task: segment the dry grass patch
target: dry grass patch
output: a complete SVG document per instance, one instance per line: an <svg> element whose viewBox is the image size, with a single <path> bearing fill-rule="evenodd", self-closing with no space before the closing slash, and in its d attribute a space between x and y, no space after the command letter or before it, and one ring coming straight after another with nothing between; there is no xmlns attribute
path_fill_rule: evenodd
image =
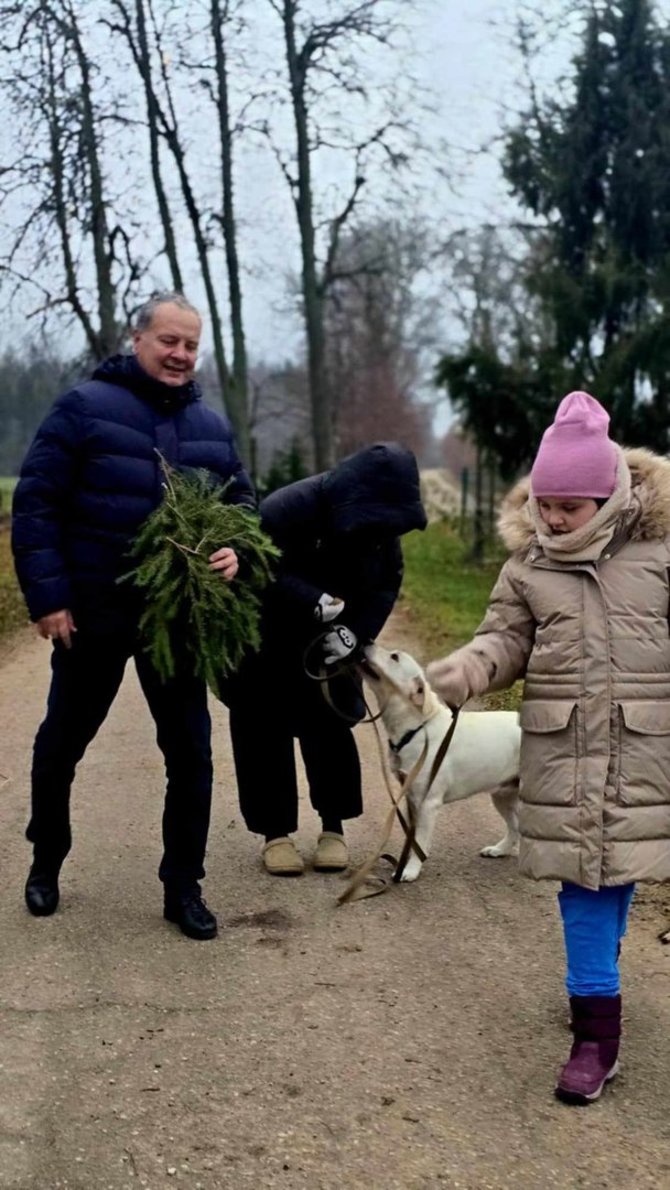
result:
<svg viewBox="0 0 670 1190"><path fill-rule="evenodd" d="M26 608L17 582L12 559L10 545L10 528L8 519L0 519L0 636L4 635L16 628L25 624L27 620Z"/></svg>

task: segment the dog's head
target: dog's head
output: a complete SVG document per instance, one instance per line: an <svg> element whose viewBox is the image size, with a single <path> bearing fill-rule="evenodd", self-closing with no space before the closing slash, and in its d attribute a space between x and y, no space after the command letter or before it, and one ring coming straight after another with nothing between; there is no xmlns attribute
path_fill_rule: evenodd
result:
<svg viewBox="0 0 670 1190"><path fill-rule="evenodd" d="M421 666L410 654L397 650L389 650L377 644L369 644L364 650L363 675L369 683L379 705L383 706L396 697L422 712L426 709L427 703L435 697Z"/></svg>

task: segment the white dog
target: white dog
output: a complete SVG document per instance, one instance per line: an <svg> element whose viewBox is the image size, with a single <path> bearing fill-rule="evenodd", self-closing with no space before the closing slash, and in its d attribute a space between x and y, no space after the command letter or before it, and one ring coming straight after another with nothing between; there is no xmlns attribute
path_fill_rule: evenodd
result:
<svg viewBox="0 0 670 1190"><path fill-rule="evenodd" d="M518 853L518 783L521 731L517 712L461 712L450 744L431 786L427 789L433 760L451 724L452 713L439 699L428 683L421 667L409 654L372 644L365 649L364 675L375 695L390 745L394 770L402 778L419 759L426 742L428 746L424 762L408 793L418 845L428 855L439 807L443 804L463 799L485 791L492 791L492 799L507 828L504 836L497 844L483 848L481 855L494 858ZM412 851L401 877L403 881L417 880L423 864L416 853Z"/></svg>

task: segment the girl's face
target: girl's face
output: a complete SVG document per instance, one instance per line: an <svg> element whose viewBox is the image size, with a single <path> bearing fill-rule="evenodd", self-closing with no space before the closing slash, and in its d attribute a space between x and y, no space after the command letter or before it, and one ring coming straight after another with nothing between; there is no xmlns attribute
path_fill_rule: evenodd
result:
<svg viewBox="0 0 670 1190"><path fill-rule="evenodd" d="M599 505L595 499L587 498L559 497L538 497L538 505L542 519L553 535L567 534L579 528L589 521L598 511Z"/></svg>

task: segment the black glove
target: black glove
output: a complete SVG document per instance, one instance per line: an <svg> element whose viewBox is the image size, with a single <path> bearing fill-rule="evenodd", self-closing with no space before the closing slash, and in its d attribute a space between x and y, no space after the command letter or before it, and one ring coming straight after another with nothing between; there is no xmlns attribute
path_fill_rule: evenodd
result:
<svg viewBox="0 0 670 1190"><path fill-rule="evenodd" d="M335 625L324 638L322 644L324 659L326 666L343 661L353 653L357 646L358 642L356 637L352 630L343 625Z"/></svg>

